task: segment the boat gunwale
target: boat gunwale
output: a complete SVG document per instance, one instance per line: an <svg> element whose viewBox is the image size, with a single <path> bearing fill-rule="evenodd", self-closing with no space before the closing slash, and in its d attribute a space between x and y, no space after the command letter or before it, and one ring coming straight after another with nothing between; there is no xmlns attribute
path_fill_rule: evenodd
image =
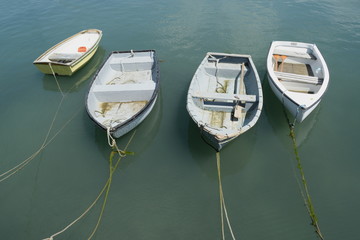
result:
<svg viewBox="0 0 360 240"><path fill-rule="evenodd" d="M90 82L90 87L87 93L85 101L86 106L86 110L88 114L88 115L98 126L104 130L108 129L102 124L96 120L90 112L89 109L87 102L88 103L90 92L95 81L98 75L102 69L108 62L108 61L113 54L129 53L134 52L134 53L139 52L153 52L153 66L151 72L156 71L155 89L150 99L142 109L136 113L130 118L123 122L118 124L113 127L111 127L110 132L112 134L118 130L118 129L130 124L131 122L144 112L151 107L151 106L156 99L158 95L160 87L160 76L159 65L157 57L156 50L152 49L148 50L141 50L119 51L112 51L104 61L95 74L91 83Z"/></svg>

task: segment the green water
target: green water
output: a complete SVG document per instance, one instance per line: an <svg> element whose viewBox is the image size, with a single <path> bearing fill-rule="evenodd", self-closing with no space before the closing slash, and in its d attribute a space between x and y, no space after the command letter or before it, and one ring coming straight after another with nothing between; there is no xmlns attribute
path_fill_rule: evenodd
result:
<svg viewBox="0 0 360 240"><path fill-rule="evenodd" d="M0 239L44 239L61 230L82 214L102 189L108 178L108 160L111 150L107 143L106 133L97 128L87 115L85 109L85 98L93 75L110 52L134 49L156 49L160 60L161 80L161 95L152 113L137 129L129 150L136 153L122 160L119 169L115 172L103 219L93 239L221 239L220 205L215 152L203 142L196 125L192 122L186 110L186 93L193 74L207 51L251 54L263 83L264 109L257 125L224 148L221 153L222 181L226 205L236 239L254 240L305 239L317 239L299 189L296 176L296 162L288 127L280 103L271 91L266 78L266 55L272 40L288 40L316 43L327 62L330 72L330 86L318 108L296 130L299 151L309 190L324 238L354 240L360 239L358 231L360 204L358 141L359 135L360 69L358 65L360 53L360 3L356 0L324 0L266 1L174 0L70 1L18 0L10 2L0 1L0 47L1 61L0 100L0 174L27 159L41 147L62 97L52 76L45 76L31 64L42 52L69 36L84 29L95 28L101 29L104 35L97 53L85 67L71 77L58 77L62 91L66 94L50 134L50 139L67 123L65 127L27 166L0 184ZM95 225L102 205L98 203L82 220L54 239L87 239ZM120 147L124 147L133 131L117 141ZM226 232L227 239L231 239L230 233Z"/></svg>

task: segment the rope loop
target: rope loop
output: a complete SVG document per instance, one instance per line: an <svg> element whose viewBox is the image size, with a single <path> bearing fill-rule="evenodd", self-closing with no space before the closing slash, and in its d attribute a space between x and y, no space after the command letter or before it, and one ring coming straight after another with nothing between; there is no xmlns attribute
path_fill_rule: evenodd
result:
<svg viewBox="0 0 360 240"><path fill-rule="evenodd" d="M113 148L116 144L116 142L114 138L112 137L110 132L111 128L109 126L107 129L107 138L109 146Z"/></svg>
<svg viewBox="0 0 360 240"><path fill-rule="evenodd" d="M125 157L126 155L125 151L119 149L116 143L116 142L115 138L112 137L110 131L110 127L108 127L107 130L107 137L109 146L114 149L115 148L117 153L118 153L120 157Z"/></svg>

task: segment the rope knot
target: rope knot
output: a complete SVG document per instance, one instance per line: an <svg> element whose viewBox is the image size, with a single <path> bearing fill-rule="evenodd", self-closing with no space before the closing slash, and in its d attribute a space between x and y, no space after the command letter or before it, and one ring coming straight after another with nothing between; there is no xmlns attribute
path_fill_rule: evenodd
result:
<svg viewBox="0 0 360 240"><path fill-rule="evenodd" d="M107 128L107 133L108 143L111 148L116 149L115 153L116 151L120 156L121 157L125 157L126 155L125 151L119 149L116 143L116 141L111 135L110 131L110 127Z"/></svg>

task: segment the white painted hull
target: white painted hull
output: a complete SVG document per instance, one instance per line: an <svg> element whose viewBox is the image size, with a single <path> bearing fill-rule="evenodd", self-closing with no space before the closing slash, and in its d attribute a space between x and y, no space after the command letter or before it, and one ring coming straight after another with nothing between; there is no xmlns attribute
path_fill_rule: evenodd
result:
<svg viewBox="0 0 360 240"><path fill-rule="evenodd" d="M263 98L261 84L260 80L251 56L247 55L216 53L207 53L194 75L189 87L187 98L187 109L189 114L195 123L199 128L203 139L218 152L228 143L247 131L255 125L261 114L263 103Z"/></svg>
<svg viewBox="0 0 360 240"><path fill-rule="evenodd" d="M112 52L95 76L87 97L87 112L90 118L99 126L104 130L108 130L113 137L118 138L129 132L141 123L149 114L155 105L159 90L159 70L155 50L143 50L140 51Z"/></svg>
<svg viewBox="0 0 360 240"><path fill-rule="evenodd" d="M314 104L309 108L303 108L296 104L288 98L284 97L282 92L277 88L275 86L273 82L268 75L268 78L269 84L272 90L276 96L282 103L284 106L290 113L295 119L296 116L296 121L298 122L302 122L319 104L321 100Z"/></svg>
<svg viewBox="0 0 360 240"><path fill-rule="evenodd" d="M132 130L136 127L149 115L153 108L156 102L157 98L157 95L156 97L146 110L140 113L137 118L136 118L132 121L131 121L127 124L118 128L112 132L112 136L116 138L118 138L126 134Z"/></svg>
<svg viewBox="0 0 360 240"><path fill-rule="evenodd" d="M329 72L325 61L319 50L315 44L301 43L297 42L273 41L270 47L267 59L267 68L269 84L274 93L284 106L298 122L302 122L319 104L323 95L327 89L329 81Z"/></svg>

